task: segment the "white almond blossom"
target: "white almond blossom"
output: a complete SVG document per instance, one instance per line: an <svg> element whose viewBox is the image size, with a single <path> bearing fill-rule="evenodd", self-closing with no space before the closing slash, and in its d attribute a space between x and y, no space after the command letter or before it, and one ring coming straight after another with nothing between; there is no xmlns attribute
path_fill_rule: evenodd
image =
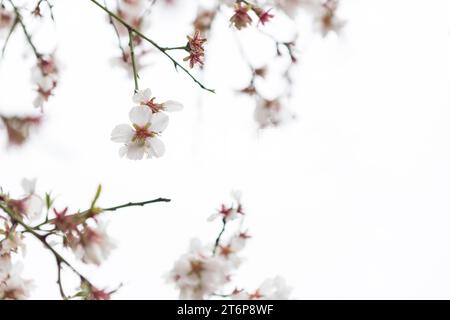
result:
<svg viewBox="0 0 450 320"><path fill-rule="evenodd" d="M12 252L16 252L20 249L24 255L25 253L25 248L26 248L25 244L23 240L23 234L20 232L10 231L4 239L0 241L0 257L4 255L8 255Z"/></svg>
<svg viewBox="0 0 450 320"><path fill-rule="evenodd" d="M228 266L223 260L213 255L203 247L197 238L191 241L190 251L182 256L178 259L169 275L169 281L174 282L176 286L180 291L180 299L204 299L218 291L228 282L228 275L229 271Z"/></svg>
<svg viewBox="0 0 450 320"><path fill-rule="evenodd" d="M226 244L219 244L217 250L217 256L224 261L228 265L230 269L237 269L241 264L244 260L244 258L240 256L240 252L245 248L247 242L248 236L244 233L238 233L232 237Z"/></svg>
<svg viewBox="0 0 450 320"><path fill-rule="evenodd" d="M129 116L132 125L124 124L119 125L114 128L111 134L111 141L119 143L124 143L125 145L120 149L119 154L133 160L139 160L143 159L145 155L149 158L154 157L160 157L164 155L165 151L165 147L163 143L158 137L168 126L168 116L165 114L160 112L153 114L149 107L143 106L136 106L130 111Z"/></svg>
<svg viewBox="0 0 450 320"><path fill-rule="evenodd" d="M235 190L230 193L232 197L235 202L233 205L229 206L222 204L220 208L214 213L210 216L208 217L208 221L213 221L217 219L218 218L225 219L226 222L234 220L238 218L244 214L242 210L241 200L242 196L241 192L237 190Z"/></svg>
<svg viewBox="0 0 450 320"><path fill-rule="evenodd" d="M159 104L154 102L154 98L150 89L146 89L144 90L140 90L135 93L133 97L133 102L134 102L140 105L146 105L154 112L164 111L169 112L181 111L183 109L183 105L177 101L169 100L163 103Z"/></svg>
<svg viewBox="0 0 450 320"><path fill-rule="evenodd" d="M99 265L108 258L111 252L116 246L114 241L109 236L106 231L106 224L102 223L99 223L96 229L89 227L85 228L80 236L80 241L75 250L75 255L85 263Z"/></svg>
<svg viewBox="0 0 450 320"><path fill-rule="evenodd" d="M265 280L257 290L251 293L249 293L243 290L238 292L238 290L233 293L232 298L238 300L289 300L292 290L292 288L288 286L284 278L278 275L277 277Z"/></svg>
<svg viewBox="0 0 450 320"><path fill-rule="evenodd" d="M341 19L337 15L338 6L339 2L336 0L327 0L323 5L319 7L319 8L314 15L315 17L315 29L324 37L328 35L329 33L333 32L339 34L347 22Z"/></svg>
<svg viewBox="0 0 450 320"><path fill-rule="evenodd" d="M274 127L278 126L283 123L286 123L295 118L292 112L285 107L279 100L270 100L259 98L256 105L254 112L254 119L258 124L260 128Z"/></svg>
<svg viewBox="0 0 450 320"><path fill-rule="evenodd" d="M42 108L45 102L48 101L49 97L53 95L55 89L58 83L60 65L54 55L50 55L48 56L39 58L37 64L32 68L31 73L31 79L32 83L36 86L37 95L32 104L37 108Z"/></svg>
<svg viewBox="0 0 450 320"><path fill-rule="evenodd" d="M7 202L8 206L16 212L16 213L26 217L30 220L33 221L37 220L41 216L44 206L44 201L40 196L35 193L36 180L29 180L25 179L21 182L25 192L25 196L18 200L12 199L8 199Z"/></svg>

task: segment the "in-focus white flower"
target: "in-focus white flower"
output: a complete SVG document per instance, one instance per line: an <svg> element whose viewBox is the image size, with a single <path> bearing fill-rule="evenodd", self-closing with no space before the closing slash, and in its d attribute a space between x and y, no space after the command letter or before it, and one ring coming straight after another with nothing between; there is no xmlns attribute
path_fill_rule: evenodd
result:
<svg viewBox="0 0 450 320"><path fill-rule="evenodd" d="M169 281L174 282L176 286L180 291L180 299L204 299L208 297L212 294L219 291L228 281L228 276L229 272L228 265L221 259L215 256L211 256L211 253L206 250L201 244L199 240L195 239L191 243L190 251L182 256L176 261L174 266L169 275Z"/></svg>
<svg viewBox="0 0 450 320"><path fill-rule="evenodd" d="M149 158L154 157L160 157L164 155L165 151L165 147L163 143L158 137L168 126L168 116L163 113L157 113L153 114L149 108L144 106L136 106L130 111L129 115L132 125L124 124L119 125L114 128L111 134L111 141L119 143L124 143L125 145L120 149L119 154L122 156L126 155L130 160L138 160L143 159L145 155Z"/></svg>
<svg viewBox="0 0 450 320"><path fill-rule="evenodd" d="M75 249L75 253L77 257L87 264L91 264L100 265L103 261L107 259L111 252L116 246L113 240L109 236L106 231L106 224L102 223L99 223L96 229L90 227L86 227L81 233L79 242Z"/></svg>
<svg viewBox="0 0 450 320"><path fill-rule="evenodd" d="M156 103L154 98L150 89L146 89L144 90L140 90L135 93L133 97L133 102L134 102L140 105L145 105L149 107L153 113L161 111L171 112L180 111L183 109L183 105L177 101L169 100L163 103Z"/></svg>

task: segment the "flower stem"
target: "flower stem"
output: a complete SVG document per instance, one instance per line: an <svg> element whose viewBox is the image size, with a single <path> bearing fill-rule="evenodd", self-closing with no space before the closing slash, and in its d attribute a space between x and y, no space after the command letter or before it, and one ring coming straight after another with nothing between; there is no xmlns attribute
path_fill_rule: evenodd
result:
<svg viewBox="0 0 450 320"><path fill-rule="evenodd" d="M222 228L218 236L215 241L215 244L213 250L213 256L215 255L218 247L220 243L221 238L223 234L225 231L227 223L225 216L222 220Z"/></svg>
<svg viewBox="0 0 450 320"><path fill-rule="evenodd" d="M18 8L14 3L12 0L9 0L9 1L13 8L16 15L16 18L22 29L27 40L27 41L32 49L34 54L38 60L41 59L42 55L38 51L32 40L32 38L26 27L25 23L23 21L22 16Z"/></svg>
<svg viewBox="0 0 450 320"><path fill-rule="evenodd" d="M139 88L138 82L139 74L138 76L136 65L133 38L133 33L132 29L128 28L129 40L130 53L132 65L134 81L134 85L135 89L134 88L135 93L138 92Z"/></svg>

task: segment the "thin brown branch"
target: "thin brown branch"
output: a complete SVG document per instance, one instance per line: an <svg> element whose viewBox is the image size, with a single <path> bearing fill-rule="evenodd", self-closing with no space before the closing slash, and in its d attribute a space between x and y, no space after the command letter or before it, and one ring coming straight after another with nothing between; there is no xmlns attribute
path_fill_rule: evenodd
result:
<svg viewBox="0 0 450 320"><path fill-rule="evenodd" d="M173 63L176 70L180 69L184 72L196 83L203 89L210 92L215 93L215 89L210 89L205 86L183 66L178 62L169 54L167 53L168 49L160 46L154 41L142 33L138 30L134 28L120 17L101 4L95 0L88 0L92 2L104 11L111 17L119 22L129 30L132 30L132 32L149 43L156 48L168 58Z"/></svg>

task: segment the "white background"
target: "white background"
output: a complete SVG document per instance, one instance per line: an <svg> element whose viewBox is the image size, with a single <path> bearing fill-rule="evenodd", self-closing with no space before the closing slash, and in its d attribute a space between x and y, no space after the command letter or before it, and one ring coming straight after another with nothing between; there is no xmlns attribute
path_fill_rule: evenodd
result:
<svg viewBox="0 0 450 320"><path fill-rule="evenodd" d="M242 189L248 225L253 238L244 254L247 259L239 271L236 281L239 286L253 289L269 276L282 275L294 289L293 296L300 299L323 298L450 298L450 25L450 2L443 0L424 1L344 0L339 14L348 22L341 36L322 38L312 32L311 22L301 15L297 20L300 37L300 58L292 107L298 119L282 128L258 132L252 119L253 101L244 97L236 97L233 90L244 86L248 78L225 17L220 18L207 48L209 54L205 82L218 91L216 95L202 92L183 74L174 72L172 65L157 53L152 56L153 65L141 72L141 87L150 87L161 100L174 99L184 102L185 111L171 115L170 124L163 137L167 147L167 154L161 159L136 162L120 159L117 154L119 146L109 141L110 130L117 124L128 121L133 84L120 69L111 67L110 57L117 54L116 41L103 13L87 1L57 2L55 9L57 26L40 29L36 34L42 49L51 48L53 35L58 36L58 55L65 67L57 94L46 107L46 124L24 148L6 148L3 133L0 157L0 186L18 196L22 177L39 177L39 191L53 191L60 209L67 205L74 211L88 206L99 182L105 187L99 204L108 206L164 196L171 198L172 202L108 214L110 235L118 241L118 248L101 268L80 266L99 287L113 288L120 283L125 284L115 297L127 299L177 298L177 293L163 278L174 262L187 248L191 238L198 237L205 242L214 241L221 224L205 221L223 201L230 201L229 190ZM0 109L6 113L30 113L33 95L28 75L33 59L23 60L23 54L30 51L17 32L0 67ZM26 258L25 276L36 280L32 298L59 298L53 257L31 239ZM190 22L195 13L192 6L185 4L177 9L158 8L148 34L164 45L178 45L190 30ZM249 31L240 35L245 47L255 49L261 62L269 59L274 52L269 42ZM283 35L283 22L281 17L271 30Z"/></svg>

